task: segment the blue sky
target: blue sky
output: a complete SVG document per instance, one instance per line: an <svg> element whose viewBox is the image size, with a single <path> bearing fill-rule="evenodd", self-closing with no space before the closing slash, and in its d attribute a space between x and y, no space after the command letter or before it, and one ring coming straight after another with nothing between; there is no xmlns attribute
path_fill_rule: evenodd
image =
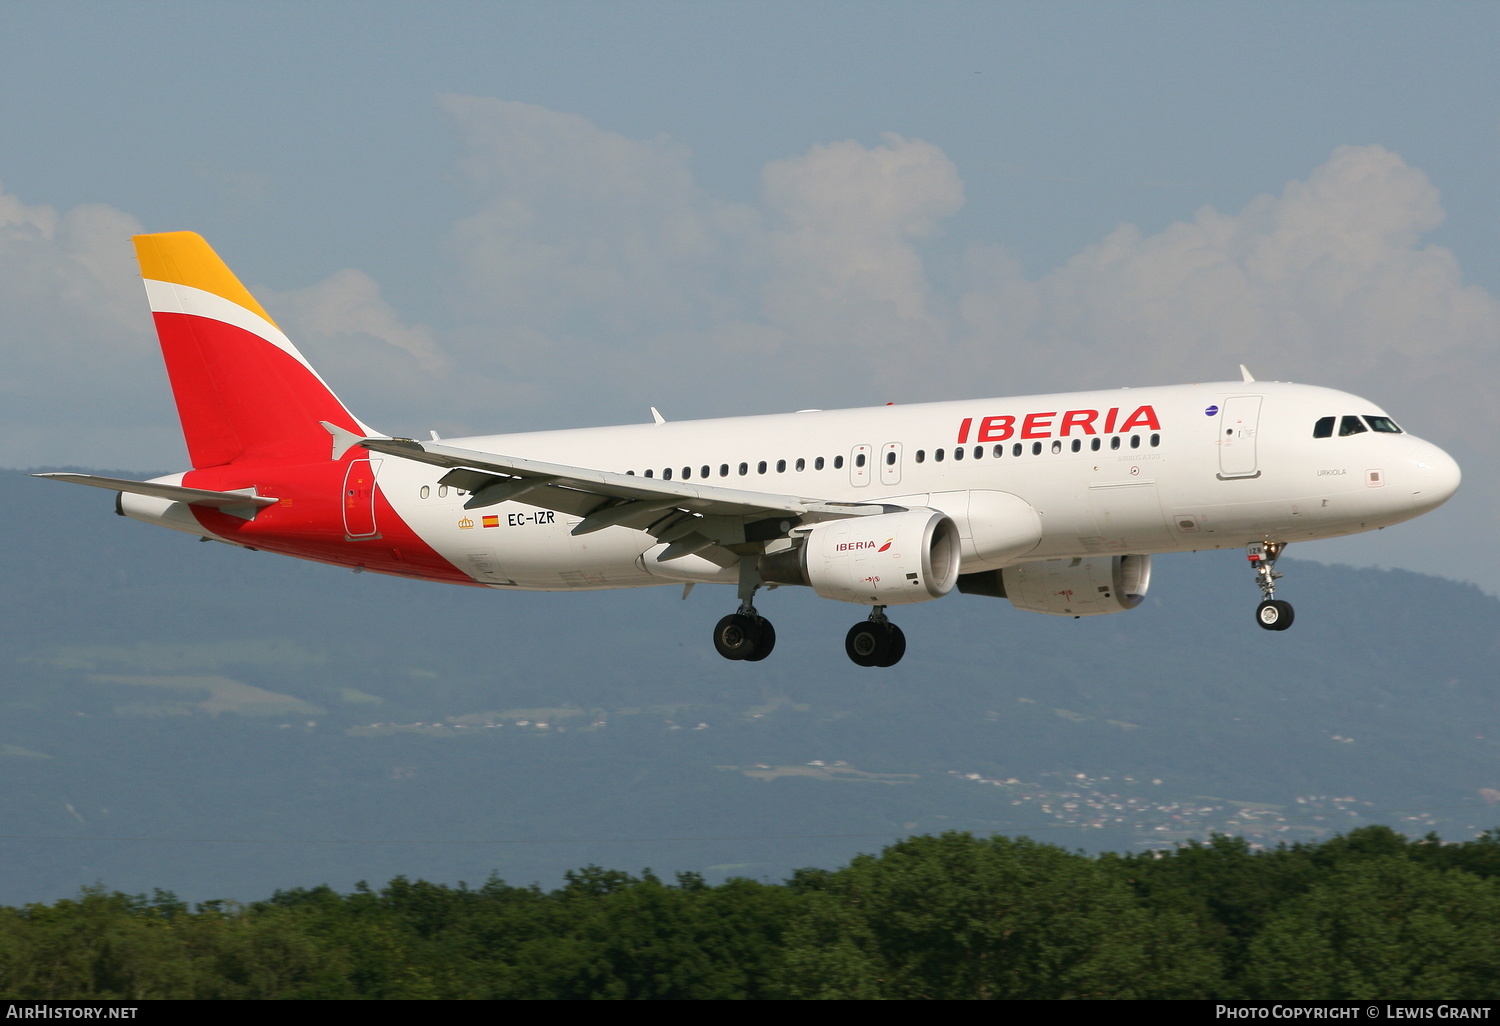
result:
<svg viewBox="0 0 1500 1026"><path fill-rule="evenodd" d="M390 432L506 430L640 419L650 403L677 417L1227 377L1244 361L1259 375L1346 387L1379 402L1412 430L1451 448L1466 467L1465 491L1438 515L1372 538L1307 547L1305 554L1447 573L1500 591L1494 434L1500 427L1500 89L1495 64L1500 8L1493 4L918 3L10 3L0 9L13 54L0 68L0 464L178 468L184 462L125 238L133 231L198 230L217 247L363 417Z"/></svg>

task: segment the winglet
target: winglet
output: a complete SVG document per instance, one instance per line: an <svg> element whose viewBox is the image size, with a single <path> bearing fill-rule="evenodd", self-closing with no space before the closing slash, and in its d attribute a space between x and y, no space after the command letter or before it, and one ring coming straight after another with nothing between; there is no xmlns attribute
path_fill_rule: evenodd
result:
<svg viewBox="0 0 1500 1026"><path fill-rule="evenodd" d="M1246 383L1250 383L1256 380L1244 364L1238 365L1242 375L1242 381Z"/></svg>
<svg viewBox="0 0 1500 1026"><path fill-rule="evenodd" d="M660 425L666 423L665 419L657 409L655 406L650 407L650 411L653 417L655 424Z"/></svg>

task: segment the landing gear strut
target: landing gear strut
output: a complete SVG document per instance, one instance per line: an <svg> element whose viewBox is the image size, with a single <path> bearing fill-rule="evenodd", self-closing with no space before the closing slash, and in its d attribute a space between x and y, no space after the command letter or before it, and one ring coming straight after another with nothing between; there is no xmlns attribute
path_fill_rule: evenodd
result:
<svg viewBox="0 0 1500 1026"><path fill-rule="evenodd" d="M902 630L886 618L883 606L874 606L868 620L855 624L846 635L846 653L853 662L861 666L891 667L901 660L906 648L906 641Z"/></svg>
<svg viewBox="0 0 1500 1026"><path fill-rule="evenodd" d="M723 617L714 628L714 645L717 652L727 660L760 661L770 655L776 640L775 630L770 621L759 616L753 604L753 595L762 583L752 564L743 563L739 585L740 607L736 613Z"/></svg>
<svg viewBox="0 0 1500 1026"><path fill-rule="evenodd" d="M1294 617L1293 607L1288 602L1274 598L1276 580L1284 576L1275 569L1275 562L1285 547L1285 542L1267 541L1262 543L1252 543L1247 546L1247 556L1256 575L1256 582L1262 593L1263 600L1256 609L1256 621L1264 630L1279 631L1286 630L1292 625Z"/></svg>

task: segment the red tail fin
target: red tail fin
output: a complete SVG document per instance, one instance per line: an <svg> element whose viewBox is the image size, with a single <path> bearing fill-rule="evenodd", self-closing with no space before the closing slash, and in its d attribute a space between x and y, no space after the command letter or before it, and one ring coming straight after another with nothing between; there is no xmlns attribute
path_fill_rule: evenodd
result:
<svg viewBox="0 0 1500 1026"><path fill-rule="evenodd" d="M207 243L196 233L178 232L136 236L134 242L193 468L200 469L246 460L327 459L331 451L329 432L319 422L327 421L363 436L373 433L352 415Z"/></svg>

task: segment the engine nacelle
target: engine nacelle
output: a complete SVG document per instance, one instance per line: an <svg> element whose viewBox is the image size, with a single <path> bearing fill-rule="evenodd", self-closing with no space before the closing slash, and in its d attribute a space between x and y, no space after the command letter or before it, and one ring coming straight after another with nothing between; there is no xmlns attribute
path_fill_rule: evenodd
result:
<svg viewBox="0 0 1500 1026"><path fill-rule="evenodd" d="M957 581L961 557L961 543L957 526L949 516L934 509L913 509L908 511L827 521L799 531L793 547L762 556L757 563L761 578L769 583L809 585L821 597L866 605L895 605L926 601L948 595Z"/></svg>
<svg viewBox="0 0 1500 1026"><path fill-rule="evenodd" d="M1119 556L1092 556L1079 559L1056 559L1024 563L997 571L968 575L960 585L961 592L1006 597L1016 608L1036 612L1077 617L1119 612L1134 608L1142 602L1148 590L1151 572L1151 556L1131 554Z"/></svg>

